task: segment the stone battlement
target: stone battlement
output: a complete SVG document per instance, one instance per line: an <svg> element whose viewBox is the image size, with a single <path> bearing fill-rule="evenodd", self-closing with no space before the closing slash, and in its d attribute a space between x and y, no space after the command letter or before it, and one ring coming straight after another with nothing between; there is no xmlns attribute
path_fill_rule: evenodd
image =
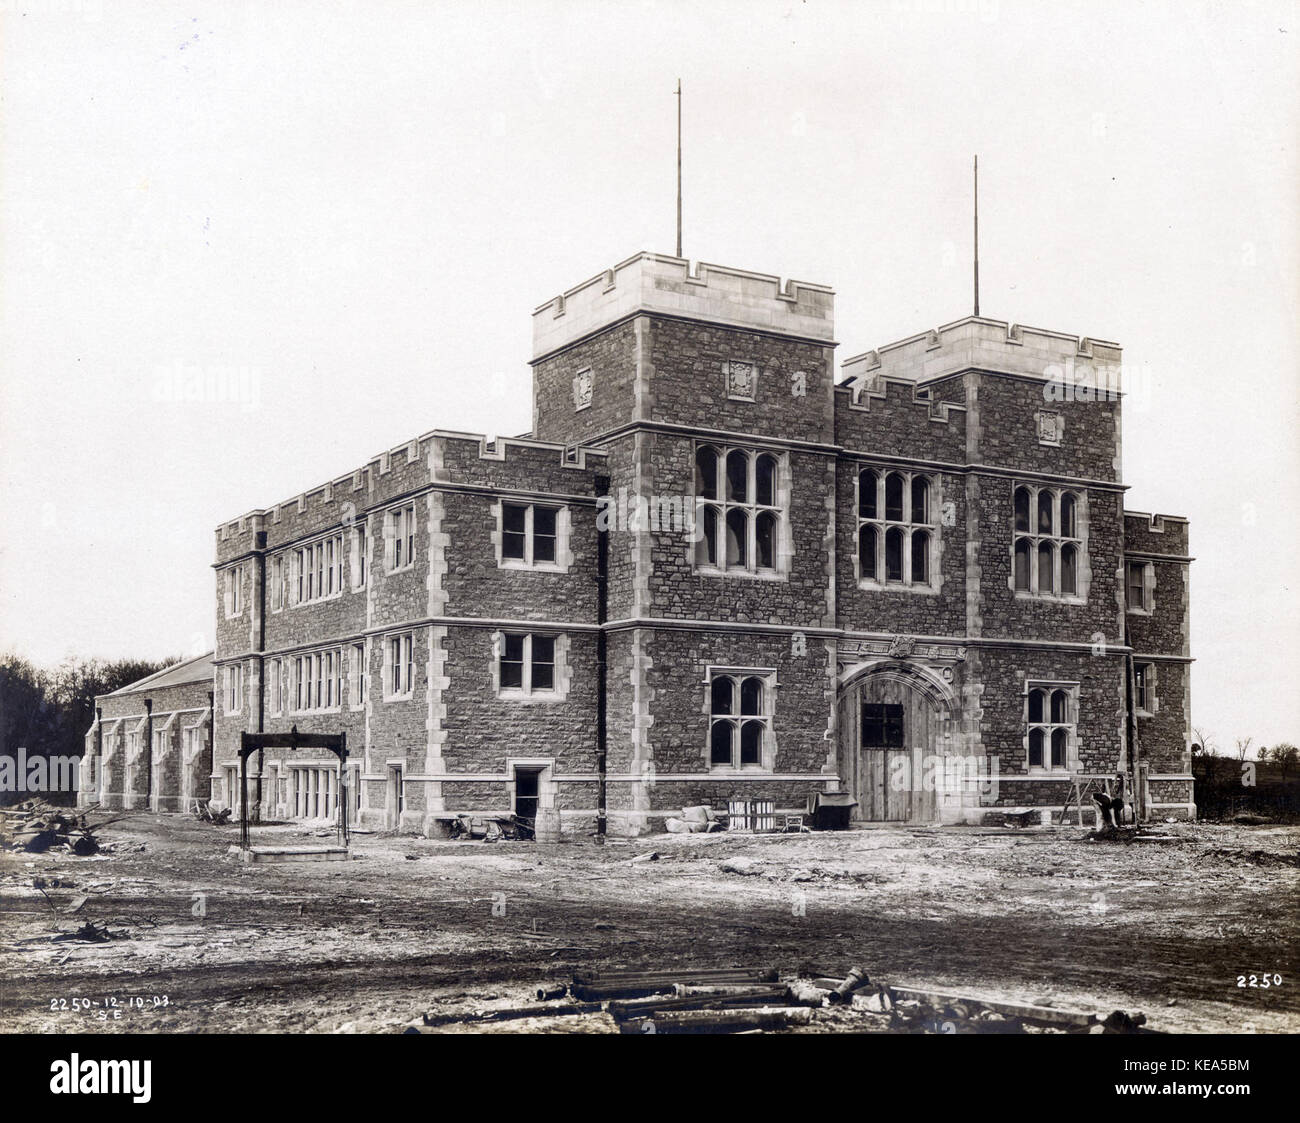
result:
<svg viewBox="0 0 1300 1123"><path fill-rule="evenodd" d="M455 445L463 449L458 458L502 462L524 456L535 458L534 464L549 464L568 471L589 472L609 454L604 450L586 446L539 441L528 436L504 437L444 430L434 430L371 457L358 468L265 509L255 509L218 525L216 531L220 560L251 545L257 533L280 521L282 511L304 512L316 505L331 506L355 493L365 492L366 498L351 503L352 509L385 499L370 496L375 484L397 469L419 464L423 483L447 482L447 451ZM220 545L226 541L233 544L223 550Z"/></svg>
<svg viewBox="0 0 1300 1123"><path fill-rule="evenodd" d="M660 313L780 334L830 342L834 332L834 291L826 286L791 280L783 285L779 277L699 262L694 275L686 259L641 252L541 305L533 314L535 361L605 326L638 312Z"/></svg>
<svg viewBox="0 0 1300 1123"><path fill-rule="evenodd" d="M1122 350L1118 344L973 316L871 350L843 361L841 386L892 378L924 383L972 368L1014 374L1045 380L1058 379L1075 380L1086 379L1085 371L1090 367L1117 389Z"/></svg>

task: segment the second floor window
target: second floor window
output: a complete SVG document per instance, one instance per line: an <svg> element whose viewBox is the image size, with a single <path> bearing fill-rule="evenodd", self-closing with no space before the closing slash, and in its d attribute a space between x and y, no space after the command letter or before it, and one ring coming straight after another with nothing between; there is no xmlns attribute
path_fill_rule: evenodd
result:
<svg viewBox="0 0 1300 1123"><path fill-rule="evenodd" d="M367 690L367 676L365 644L359 643L352 646L352 659L350 677L351 703L354 708L359 708L365 705Z"/></svg>
<svg viewBox="0 0 1300 1123"><path fill-rule="evenodd" d="M1074 685L1040 684L1030 683L1027 690L1026 707L1028 757L1027 762L1030 769L1065 770L1074 767L1078 698L1078 687Z"/></svg>
<svg viewBox="0 0 1300 1123"><path fill-rule="evenodd" d="M344 543L343 535L336 535L295 549L291 555L293 578L291 587L295 604L304 604L334 596L342 592Z"/></svg>
<svg viewBox="0 0 1300 1123"><path fill-rule="evenodd" d="M556 640L554 636L535 633L500 633L497 644L498 678L500 691L526 694L555 691L556 687Z"/></svg>
<svg viewBox="0 0 1300 1123"><path fill-rule="evenodd" d="M352 532L352 541L353 589L359 591L366 587L368 576L368 571L370 540L364 525Z"/></svg>
<svg viewBox="0 0 1300 1123"><path fill-rule="evenodd" d="M412 693L414 677L413 644L413 634L408 633L390 637L386 640L386 660L385 691L386 697L391 698L408 696Z"/></svg>
<svg viewBox="0 0 1300 1123"><path fill-rule="evenodd" d="M1152 609L1152 592L1154 584L1154 567L1152 563L1131 560L1125 562L1126 584L1126 605L1129 612L1150 613Z"/></svg>
<svg viewBox="0 0 1300 1123"><path fill-rule="evenodd" d="M416 521L414 504L409 504L392 510L389 514L390 526L390 571L401 570L413 564L415 556L415 539Z"/></svg>
<svg viewBox="0 0 1300 1123"><path fill-rule="evenodd" d="M932 588L933 560L936 548L934 521L934 498L931 478L925 474L865 468L858 475L858 554L859 578L863 583Z"/></svg>
<svg viewBox="0 0 1300 1123"><path fill-rule="evenodd" d="M244 567L242 563L225 569L225 616L230 617L236 617L242 614L243 604Z"/></svg>
<svg viewBox="0 0 1300 1123"><path fill-rule="evenodd" d="M1045 596L1075 597L1080 595L1080 573L1084 550L1084 541L1080 525L1079 495L1073 491L1019 484L1014 491L1013 583L1015 591Z"/></svg>
<svg viewBox="0 0 1300 1123"><path fill-rule="evenodd" d="M780 481L781 461L774 453L701 445L696 450L696 500L699 536L696 547L696 566L741 573L776 573L781 567L779 547L783 515Z"/></svg>
<svg viewBox="0 0 1300 1123"><path fill-rule="evenodd" d="M270 559L268 581L269 586L270 606L273 611L279 611L283 605L284 581L284 558L278 555Z"/></svg>
<svg viewBox="0 0 1300 1123"><path fill-rule="evenodd" d="M228 665L223 669L225 708L226 714L236 714L240 712L242 705L242 665Z"/></svg>
<svg viewBox="0 0 1300 1123"><path fill-rule="evenodd" d="M295 683L295 710L302 711L334 709L340 707L342 694L342 656L338 649L297 656L294 661Z"/></svg>
<svg viewBox="0 0 1300 1123"><path fill-rule="evenodd" d="M541 505L501 502L501 556L503 563L527 566L556 564L560 509Z"/></svg>

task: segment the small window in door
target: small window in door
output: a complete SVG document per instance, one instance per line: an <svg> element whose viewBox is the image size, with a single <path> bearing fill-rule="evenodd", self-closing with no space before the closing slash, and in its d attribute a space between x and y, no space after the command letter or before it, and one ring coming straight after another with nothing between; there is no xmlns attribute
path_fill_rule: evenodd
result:
<svg viewBox="0 0 1300 1123"><path fill-rule="evenodd" d="M903 705L891 704L864 703L862 709L862 748L901 748L904 744L903 715L904 709Z"/></svg>

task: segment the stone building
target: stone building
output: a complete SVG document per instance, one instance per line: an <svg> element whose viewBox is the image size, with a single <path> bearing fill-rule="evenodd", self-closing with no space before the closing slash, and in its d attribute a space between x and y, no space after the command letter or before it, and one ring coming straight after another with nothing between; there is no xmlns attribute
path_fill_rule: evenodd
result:
<svg viewBox="0 0 1300 1123"><path fill-rule="evenodd" d="M236 800L238 735L245 730L346 733L351 757L342 777L331 753L267 749L253 794L266 817L332 818L343 799L365 825L431 833L456 814L557 809L566 831L589 830L604 809L611 833L651 830L684 805L761 799L796 812L815 791L852 791L861 820L979 821L991 810L1062 808L1074 775L1136 774L1152 810L1191 815L1187 521L1123 509L1118 345L972 316L853 357L836 373L832 290L643 252L588 280L535 310L532 433L503 440L434 429L308 492L225 523L217 530L212 795Z"/></svg>
<svg viewBox="0 0 1300 1123"><path fill-rule="evenodd" d="M113 809L183 810L189 801L209 798L212 761L213 654L208 653L163 669L116 691L96 698L95 720L86 735L80 775L79 803L83 806L97 804Z"/></svg>

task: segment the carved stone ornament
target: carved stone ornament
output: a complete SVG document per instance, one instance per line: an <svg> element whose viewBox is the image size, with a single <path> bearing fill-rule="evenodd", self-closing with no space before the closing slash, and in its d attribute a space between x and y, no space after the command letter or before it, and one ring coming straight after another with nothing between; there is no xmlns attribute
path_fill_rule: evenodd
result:
<svg viewBox="0 0 1300 1123"><path fill-rule="evenodd" d="M756 370L753 363L741 361L729 361L724 364L726 376L728 397L733 399L754 400L756 387Z"/></svg>
<svg viewBox="0 0 1300 1123"><path fill-rule="evenodd" d="M579 372L574 376L572 384L575 411L585 409L591 405L593 390L593 377L591 369L586 369Z"/></svg>
<svg viewBox="0 0 1300 1123"><path fill-rule="evenodd" d="M888 653L892 658L906 659L911 657L916 647L915 637L900 635L896 635L890 643Z"/></svg>
<svg viewBox="0 0 1300 1123"><path fill-rule="evenodd" d="M1038 430L1038 439L1040 443L1055 445L1059 444L1063 435L1063 416L1059 413L1051 411L1041 411L1037 414Z"/></svg>

